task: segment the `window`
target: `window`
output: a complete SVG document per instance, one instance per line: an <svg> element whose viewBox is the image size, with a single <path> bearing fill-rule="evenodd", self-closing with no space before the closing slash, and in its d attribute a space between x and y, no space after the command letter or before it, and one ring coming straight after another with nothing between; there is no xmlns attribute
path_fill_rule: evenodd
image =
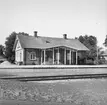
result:
<svg viewBox="0 0 107 105"><path fill-rule="evenodd" d="M30 60L36 60L36 56L35 52L31 52L30 55Z"/></svg>
<svg viewBox="0 0 107 105"><path fill-rule="evenodd" d="M22 59L22 53L20 51L20 62Z"/></svg>

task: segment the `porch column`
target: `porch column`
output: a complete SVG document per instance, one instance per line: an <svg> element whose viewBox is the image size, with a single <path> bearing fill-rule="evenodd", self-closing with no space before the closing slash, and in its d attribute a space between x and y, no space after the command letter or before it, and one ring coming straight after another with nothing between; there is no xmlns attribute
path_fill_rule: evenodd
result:
<svg viewBox="0 0 107 105"><path fill-rule="evenodd" d="M76 50L76 66L78 63L78 54Z"/></svg>
<svg viewBox="0 0 107 105"><path fill-rule="evenodd" d="M59 54L60 56L59 51L59 47L58 49L58 59L57 57L58 61L58 65L59 63L59 59L60 58Z"/></svg>
<svg viewBox="0 0 107 105"><path fill-rule="evenodd" d="M70 48L70 53L69 58L70 56L69 61L70 66L71 64L71 50Z"/></svg>
<svg viewBox="0 0 107 105"><path fill-rule="evenodd" d="M54 63L54 47L53 49L53 65Z"/></svg>
<svg viewBox="0 0 107 105"><path fill-rule="evenodd" d="M64 50L64 64L66 64L66 47Z"/></svg>
<svg viewBox="0 0 107 105"><path fill-rule="evenodd" d="M41 66L42 64L42 49L41 51Z"/></svg>
<svg viewBox="0 0 107 105"><path fill-rule="evenodd" d="M45 65L45 60L46 56L45 58L46 53L46 50L44 50L44 63Z"/></svg>
<svg viewBox="0 0 107 105"><path fill-rule="evenodd" d="M74 59L73 55L73 51L72 50L72 64L74 64L74 60L73 59Z"/></svg>

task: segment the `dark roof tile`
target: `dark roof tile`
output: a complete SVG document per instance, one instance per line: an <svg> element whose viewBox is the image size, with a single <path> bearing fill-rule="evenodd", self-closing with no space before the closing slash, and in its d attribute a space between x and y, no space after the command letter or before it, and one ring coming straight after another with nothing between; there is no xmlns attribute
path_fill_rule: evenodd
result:
<svg viewBox="0 0 107 105"><path fill-rule="evenodd" d="M18 37L20 41L22 48L34 48L43 49L56 47L61 46L63 46L78 50L89 50L87 47L82 44L79 40L75 39L68 39L60 38L46 37L42 37L40 36L36 37L32 36L18 35Z"/></svg>

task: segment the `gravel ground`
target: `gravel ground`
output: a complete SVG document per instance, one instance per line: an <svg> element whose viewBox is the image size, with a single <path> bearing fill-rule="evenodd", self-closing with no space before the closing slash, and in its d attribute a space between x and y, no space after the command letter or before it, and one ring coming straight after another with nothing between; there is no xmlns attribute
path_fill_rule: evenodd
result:
<svg viewBox="0 0 107 105"><path fill-rule="evenodd" d="M57 81L51 81L33 82L24 82L14 81L4 80L0 80L0 105L38 105L107 105L107 80L105 79L89 79L85 80L75 80Z"/></svg>

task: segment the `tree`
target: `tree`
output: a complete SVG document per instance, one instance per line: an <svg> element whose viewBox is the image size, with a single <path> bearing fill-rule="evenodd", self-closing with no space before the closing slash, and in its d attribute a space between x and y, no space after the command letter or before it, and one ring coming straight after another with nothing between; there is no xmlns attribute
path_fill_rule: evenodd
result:
<svg viewBox="0 0 107 105"><path fill-rule="evenodd" d="M6 38L5 45L5 55L8 61L11 61L9 62L14 63L15 59L15 51L13 51L13 47L15 42L16 36L17 35L19 34L28 36L28 34L23 32L15 33L17 32L13 32Z"/></svg>
<svg viewBox="0 0 107 105"><path fill-rule="evenodd" d="M0 45L0 55L5 55L3 54L4 50L4 46L2 45Z"/></svg>
<svg viewBox="0 0 107 105"><path fill-rule="evenodd" d="M105 42L103 43L106 48L107 46L107 36L106 34Z"/></svg>
<svg viewBox="0 0 107 105"><path fill-rule="evenodd" d="M14 53L13 48L15 40L17 33L16 32L12 32L9 36L9 37L6 38L5 45L5 55L8 61L11 61L9 62L13 63L15 59L15 51Z"/></svg>
<svg viewBox="0 0 107 105"><path fill-rule="evenodd" d="M20 35L18 34L28 36L30 35L28 33L20 32L16 34Z"/></svg>
<svg viewBox="0 0 107 105"><path fill-rule="evenodd" d="M105 63L104 54L103 56L104 53L103 48L98 46L97 47L97 56L96 63L99 64L104 64Z"/></svg>
<svg viewBox="0 0 107 105"><path fill-rule="evenodd" d="M94 61L96 59L97 53L97 38L96 37L91 35L89 37L88 35L82 36L83 35L79 36L78 40L86 46L90 51L86 52L86 55L84 55L84 59L92 59Z"/></svg>

